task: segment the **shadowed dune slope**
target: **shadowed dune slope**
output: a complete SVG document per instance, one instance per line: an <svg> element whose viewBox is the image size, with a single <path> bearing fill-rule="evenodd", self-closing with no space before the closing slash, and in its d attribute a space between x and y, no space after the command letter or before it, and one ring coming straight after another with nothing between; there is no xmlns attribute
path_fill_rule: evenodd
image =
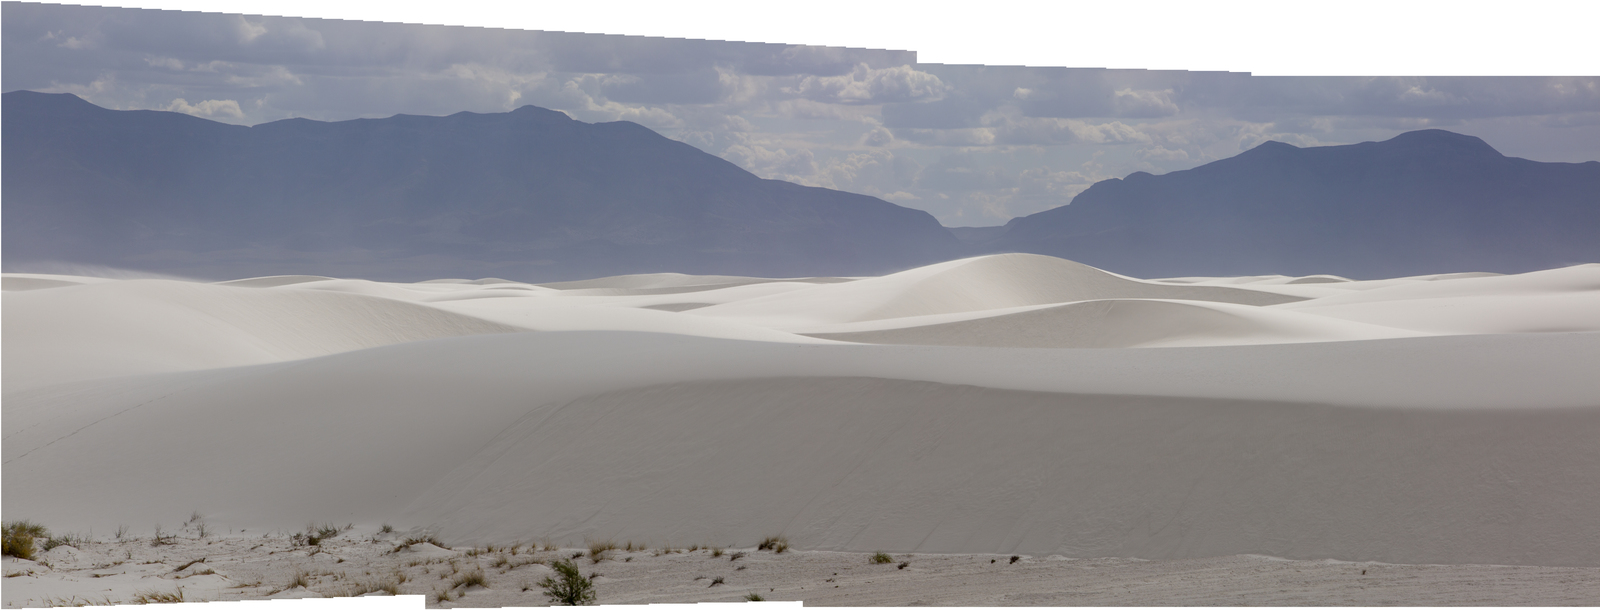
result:
<svg viewBox="0 0 1600 610"><path fill-rule="evenodd" d="M801 548L866 551L993 552L1162 558L1257 553L1286 557L1433 563L1600 565L1592 508L1600 499L1600 410L1587 369L1600 355L1600 334L1500 335L1154 350L1051 350L764 343L627 332L554 332L468 336L379 347L300 361L6 391L4 513L50 516L52 526L72 530L171 520L200 509L218 526L297 529L309 521L438 526L446 541L645 539L658 543L752 544L761 537L785 532Z"/></svg>
<svg viewBox="0 0 1600 610"><path fill-rule="evenodd" d="M342 292L248 288L163 280L133 280L4 293L4 382L8 389L112 376L203 369L293 360L383 345L452 336L522 331L526 329L402 301Z"/></svg>

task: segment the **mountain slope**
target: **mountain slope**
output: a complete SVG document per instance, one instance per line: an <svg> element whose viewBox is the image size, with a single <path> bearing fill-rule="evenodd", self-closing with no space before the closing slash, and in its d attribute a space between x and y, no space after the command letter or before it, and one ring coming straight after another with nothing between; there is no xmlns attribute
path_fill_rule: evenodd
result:
<svg viewBox="0 0 1600 610"><path fill-rule="evenodd" d="M334 122L291 119L249 127L227 125L170 112L105 110L73 96L18 91L4 94L5 258L14 263L53 259L215 277L300 273L406 279L466 274L550 280L660 271L767 276L877 274L949 258L957 243L929 214L861 195L761 179L723 160L629 122L586 124L532 105L502 114L459 113L446 117L407 116Z"/></svg>
<svg viewBox="0 0 1600 610"><path fill-rule="evenodd" d="M1235 157L1160 176L1137 172L1124 179L1098 182L1067 205L1010 221L1001 235L980 241L981 250L1027 252L1061 257L1136 277L1275 274L1304 275L1323 273L1368 278L1465 271L1520 272L1600 260L1600 163L1542 163L1503 155L1478 138L1440 130L1407 132L1388 141L1306 148L1270 141Z"/></svg>

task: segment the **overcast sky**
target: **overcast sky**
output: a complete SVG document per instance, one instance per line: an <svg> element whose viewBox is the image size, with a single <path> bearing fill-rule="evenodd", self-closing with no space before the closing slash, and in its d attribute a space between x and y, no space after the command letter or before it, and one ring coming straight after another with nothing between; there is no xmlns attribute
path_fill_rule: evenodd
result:
<svg viewBox="0 0 1600 610"><path fill-rule="evenodd" d="M108 109L165 109L245 125L295 117L322 120L505 111L529 104L561 110L582 121L632 120L767 177L873 195L928 211L948 226L986 226L1065 204L1091 183L1141 170L1161 174L1227 158L1269 139L1307 146L1381 140L1411 129L1441 128L1481 137L1506 154L1542 161L1600 160L1600 77L1261 77L1242 73L920 65L914 52L670 39L31 4L6 2L2 18L3 89L74 93Z"/></svg>

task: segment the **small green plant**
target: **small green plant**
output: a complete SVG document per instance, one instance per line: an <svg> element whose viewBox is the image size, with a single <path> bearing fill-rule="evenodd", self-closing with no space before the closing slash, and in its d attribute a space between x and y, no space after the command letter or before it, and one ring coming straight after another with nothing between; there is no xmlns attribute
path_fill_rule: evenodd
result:
<svg viewBox="0 0 1600 610"><path fill-rule="evenodd" d="M756 593L753 592L748 594L743 598L747 601L754 602L766 601L763 597Z"/></svg>
<svg viewBox="0 0 1600 610"><path fill-rule="evenodd" d="M573 606L595 603L596 597L591 580L584 577L572 561L557 561L551 566L559 576L559 580L548 575L537 584L545 590L545 594L554 603Z"/></svg>
<svg viewBox="0 0 1600 610"><path fill-rule="evenodd" d="M26 520L13 522L7 522L3 524L3 555L32 560L34 556L34 544L36 539L48 537L48 531L43 526Z"/></svg>
<svg viewBox="0 0 1600 610"><path fill-rule="evenodd" d="M782 553L789 549L788 539L784 536L780 535L766 538L757 547L758 550L771 550L776 553Z"/></svg>
<svg viewBox="0 0 1600 610"><path fill-rule="evenodd" d="M881 552L877 552L870 559L871 563L876 564L888 564L894 562L893 558L888 554Z"/></svg>

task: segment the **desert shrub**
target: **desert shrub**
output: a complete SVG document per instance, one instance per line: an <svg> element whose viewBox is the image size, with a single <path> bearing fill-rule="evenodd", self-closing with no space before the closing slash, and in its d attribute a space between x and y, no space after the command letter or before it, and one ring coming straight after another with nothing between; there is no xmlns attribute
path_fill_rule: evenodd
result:
<svg viewBox="0 0 1600 610"><path fill-rule="evenodd" d="M902 561L902 562L898 564L897 568L901 570L902 570L909 566L909 562L907 561Z"/></svg>
<svg viewBox="0 0 1600 610"><path fill-rule="evenodd" d="M17 557L30 560L34 559L35 543L36 539L48 537L48 531L43 526L26 520L21 521L3 523L3 555Z"/></svg>
<svg viewBox="0 0 1600 610"><path fill-rule="evenodd" d="M893 558L888 554L881 552L877 552L871 557L870 562L874 564L884 564L893 563Z"/></svg>
<svg viewBox="0 0 1600 610"><path fill-rule="evenodd" d="M765 601L763 597L756 593L752 592L745 596L744 599L747 601L756 602Z"/></svg>
<svg viewBox="0 0 1600 610"><path fill-rule="evenodd" d="M711 553L712 557L721 557L724 553L724 549L721 547L711 547Z"/></svg>
<svg viewBox="0 0 1600 610"><path fill-rule="evenodd" d="M550 566L557 572L559 579L548 576L537 584L545 590L545 594L555 604L576 606L595 603L596 597L591 580L584 577L572 561L557 561Z"/></svg>
<svg viewBox="0 0 1600 610"><path fill-rule="evenodd" d="M1014 555L1010 557L1010 559L1009 563L1013 564L1018 562L1021 558L1019 555Z"/></svg>
<svg viewBox="0 0 1600 610"><path fill-rule="evenodd" d="M394 529L392 525L385 523L380 526L380 533L385 534L389 534L394 532Z"/></svg>
<svg viewBox="0 0 1600 610"><path fill-rule="evenodd" d="M725 583L724 577L719 576L712 580L712 581L708 587L714 587Z"/></svg>

